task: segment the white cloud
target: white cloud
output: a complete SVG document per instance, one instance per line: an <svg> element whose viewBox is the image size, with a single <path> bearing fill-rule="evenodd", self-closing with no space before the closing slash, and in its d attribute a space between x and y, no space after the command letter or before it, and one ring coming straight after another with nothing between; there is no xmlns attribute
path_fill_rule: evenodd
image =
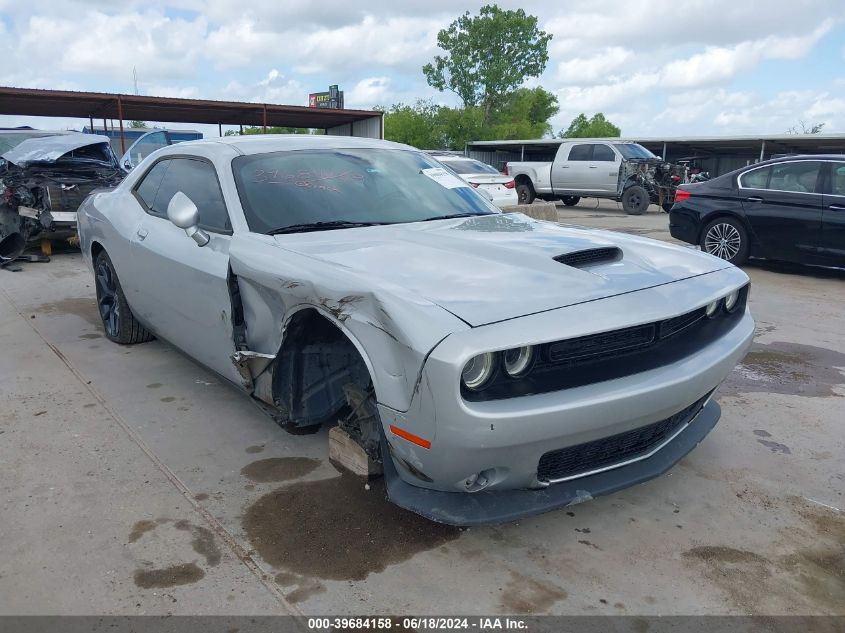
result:
<svg viewBox="0 0 845 633"><path fill-rule="evenodd" d="M344 92L344 102L346 107L354 109L368 109L376 105L384 104L387 97L391 92L391 81L389 77L381 76L383 77L373 77L362 79L350 90Z"/></svg>
<svg viewBox="0 0 845 633"><path fill-rule="evenodd" d="M611 73L624 69L633 58L634 53L628 49L614 46L602 50L590 57L577 57L558 63L556 76L559 82L566 84L584 84L601 83Z"/></svg>

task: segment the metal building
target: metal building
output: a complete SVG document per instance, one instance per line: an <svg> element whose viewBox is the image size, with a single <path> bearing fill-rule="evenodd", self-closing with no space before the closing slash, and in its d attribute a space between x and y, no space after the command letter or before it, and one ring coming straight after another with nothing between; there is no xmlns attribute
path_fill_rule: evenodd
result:
<svg viewBox="0 0 845 633"><path fill-rule="evenodd" d="M845 134L783 134L783 135L720 137L632 137L605 139L583 139L588 140L626 141L636 142L670 162L689 160L691 165L699 167L714 176L720 175L749 164L784 154L845 154ZM523 160L530 161L552 161L561 142L581 139L540 139L533 140L474 141L466 145L465 154L502 170L506 162Z"/></svg>

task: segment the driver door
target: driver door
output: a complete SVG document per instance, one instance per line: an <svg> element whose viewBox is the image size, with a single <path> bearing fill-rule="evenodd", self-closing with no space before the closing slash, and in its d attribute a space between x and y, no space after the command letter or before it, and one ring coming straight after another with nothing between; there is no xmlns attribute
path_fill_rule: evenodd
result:
<svg viewBox="0 0 845 633"><path fill-rule="evenodd" d="M169 157L156 162L138 184L133 192L138 203L145 211L131 238L130 260L133 270L130 303L140 319L157 335L178 347L195 359L237 384L242 382L230 358L234 350L231 316L231 302L228 288L229 248L232 233L229 217L215 168L210 161L194 157ZM167 220L167 205L179 190L190 198L199 209L200 227L210 235L210 242L201 248L182 230Z"/></svg>

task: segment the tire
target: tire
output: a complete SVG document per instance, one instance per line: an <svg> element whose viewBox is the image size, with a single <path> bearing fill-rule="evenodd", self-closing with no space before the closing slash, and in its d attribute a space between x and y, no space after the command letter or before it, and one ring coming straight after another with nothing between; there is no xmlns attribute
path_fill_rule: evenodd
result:
<svg viewBox="0 0 845 633"><path fill-rule="evenodd" d="M531 204L537 196L530 181L521 183L516 186L516 190L518 198L518 204Z"/></svg>
<svg viewBox="0 0 845 633"><path fill-rule="evenodd" d="M709 222L702 232L700 242L701 249L710 254L721 258L735 265L741 265L747 260L749 253L748 233L743 224L737 219L730 217L722 217Z"/></svg>
<svg viewBox="0 0 845 633"><path fill-rule="evenodd" d="M622 197L622 203L625 213L631 215L641 215L646 211L650 203L650 198L648 193L642 186L634 185L624 191Z"/></svg>
<svg viewBox="0 0 845 633"><path fill-rule="evenodd" d="M561 199L562 202L565 206L570 207L577 205L581 198L577 196L568 196Z"/></svg>
<svg viewBox="0 0 845 633"><path fill-rule="evenodd" d="M153 335L140 324L133 316L126 300L113 265L109 257L105 251L100 251L95 260L95 283L97 299L97 304L106 337L113 342L126 345L141 343L153 340Z"/></svg>

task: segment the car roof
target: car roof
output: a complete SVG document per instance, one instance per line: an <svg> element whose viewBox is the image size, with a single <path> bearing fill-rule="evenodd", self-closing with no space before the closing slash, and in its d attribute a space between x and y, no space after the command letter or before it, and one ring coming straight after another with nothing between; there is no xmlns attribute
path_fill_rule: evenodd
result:
<svg viewBox="0 0 845 633"><path fill-rule="evenodd" d="M845 160L845 154L798 154L794 155L786 155L752 164L742 168L743 170L747 168L763 166L771 164L793 161L812 160Z"/></svg>
<svg viewBox="0 0 845 633"><path fill-rule="evenodd" d="M409 145L376 139L350 136L295 134L269 134L265 135L253 135L233 136L182 142L178 144L179 151L183 151L188 147L201 145L222 144L230 146L240 153L245 155L284 151L312 149L344 149L367 148L417 150Z"/></svg>

